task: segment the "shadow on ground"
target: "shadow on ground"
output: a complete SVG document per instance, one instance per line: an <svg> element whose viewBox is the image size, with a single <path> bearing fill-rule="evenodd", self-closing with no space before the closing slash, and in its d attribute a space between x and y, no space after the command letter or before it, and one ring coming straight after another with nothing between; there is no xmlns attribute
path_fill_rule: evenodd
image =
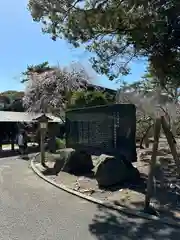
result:
<svg viewBox="0 0 180 240"><path fill-rule="evenodd" d="M98 206L96 215L93 218L92 222L89 226L89 230L94 237L99 240L116 240L114 239L123 240L170 240L170 239L174 240L179 239L180 233L180 228L173 228L167 225L156 222L158 221L139 219L136 217L130 216L128 217L121 213L105 208L101 206Z"/></svg>
<svg viewBox="0 0 180 240"><path fill-rule="evenodd" d="M168 179L168 183L166 182L167 183L166 187L163 188L161 187L159 179L155 179L153 194L152 199L153 207L158 211L160 216L163 217L169 217L177 221L180 221L180 190L176 189L177 188L172 189L170 186L170 183L177 184L177 179L173 181L169 175L168 171L168 176L165 176L166 180ZM118 186L115 186L114 189L112 187L111 191L118 191L118 189L126 189L131 190L137 193L138 194L144 194L143 200L141 196L137 201L137 199L131 202L131 206L135 209L143 210L144 206L144 200L146 192L147 182L147 175L141 173L141 181L131 184L133 183L126 183L122 185ZM116 200L112 202L116 205L123 206L125 205L117 199L118 200ZM121 196L119 192L117 196ZM131 194L130 192L130 197L132 197ZM173 177L174 173L172 173ZM166 175L166 171L165 174Z"/></svg>

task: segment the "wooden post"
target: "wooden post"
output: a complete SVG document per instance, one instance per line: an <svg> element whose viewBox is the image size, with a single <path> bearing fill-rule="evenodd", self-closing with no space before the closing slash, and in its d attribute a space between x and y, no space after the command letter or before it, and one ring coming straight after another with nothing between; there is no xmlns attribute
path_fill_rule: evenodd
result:
<svg viewBox="0 0 180 240"><path fill-rule="evenodd" d="M170 130L168 125L164 117L162 117L162 127L168 142L172 155L175 161L177 167L177 171L180 177L180 160L177 153L176 147L175 140L171 131Z"/></svg>
<svg viewBox="0 0 180 240"><path fill-rule="evenodd" d="M47 167L45 163L45 142L44 144L45 136L48 124L48 121L51 120L51 119L44 114L41 114L40 116L32 120L38 121L36 122L39 122L40 136L40 149L41 163L43 167Z"/></svg>
<svg viewBox="0 0 180 240"><path fill-rule="evenodd" d="M145 199L145 210L149 208L151 196L152 196L153 186L153 181L154 171L156 164L157 151L158 149L159 141L161 126L161 118L157 118L155 121L154 128L154 140L152 154L151 159L149 172L147 184L147 191Z"/></svg>
<svg viewBox="0 0 180 240"><path fill-rule="evenodd" d="M44 167L46 167L45 162L45 142L44 144L45 136L45 132L46 130L40 126L40 146L41 160L41 165Z"/></svg>

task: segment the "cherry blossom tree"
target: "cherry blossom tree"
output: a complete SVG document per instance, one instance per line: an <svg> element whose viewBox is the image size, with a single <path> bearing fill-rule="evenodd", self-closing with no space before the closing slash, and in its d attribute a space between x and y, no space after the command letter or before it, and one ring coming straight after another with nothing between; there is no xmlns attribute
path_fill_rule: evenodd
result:
<svg viewBox="0 0 180 240"><path fill-rule="evenodd" d="M28 78L24 96L23 101L25 107L27 111L40 112L47 112L59 115L64 111L71 97L73 91L80 91L85 90L88 84L91 80L89 75L81 65L71 65L70 67L66 67L62 68L58 67L52 67L46 71L38 72L33 70L28 72Z"/></svg>
<svg viewBox="0 0 180 240"><path fill-rule="evenodd" d="M150 202L152 194L153 188L153 180L157 154L161 129L163 130L165 135L173 157L177 167L177 172L180 177L180 160L177 153L176 146L176 142L173 136L170 126L170 120L168 125L168 120L176 119L179 113L179 103L175 103L170 100L168 95L163 95L161 89L158 89L154 92L150 92L146 94L143 92L135 90L135 91L126 88L124 92L120 89L117 93L116 100L117 103L131 103L135 105L137 109L137 122L145 120L150 122L153 129L154 140L151 159L149 172L148 176L147 187L147 191L145 199L145 210L149 213L153 212L150 206Z"/></svg>

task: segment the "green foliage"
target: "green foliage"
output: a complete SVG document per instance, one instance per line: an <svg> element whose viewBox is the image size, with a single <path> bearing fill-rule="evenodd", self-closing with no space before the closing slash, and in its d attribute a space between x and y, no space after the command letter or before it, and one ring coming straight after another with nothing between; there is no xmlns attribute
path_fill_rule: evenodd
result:
<svg viewBox="0 0 180 240"><path fill-rule="evenodd" d="M65 139L56 138L56 149L62 149L66 147Z"/></svg>
<svg viewBox="0 0 180 240"><path fill-rule="evenodd" d="M96 91L86 91L74 92L72 96L71 105L68 107L73 108L79 108L95 106L109 104L114 103L114 96L110 94L101 92L102 91L98 91L94 90Z"/></svg>
<svg viewBox="0 0 180 240"><path fill-rule="evenodd" d="M27 82L29 79L29 74L33 73L37 73L39 74L53 69L50 67L48 62L46 61L40 64L34 65L29 65L28 64L27 69L26 71L22 73L23 79L22 78L21 83Z"/></svg>
<svg viewBox="0 0 180 240"><path fill-rule="evenodd" d="M4 105L0 110L8 111L23 112L24 110L22 99L24 95L24 92L20 91L7 91L0 93L0 97L1 101L4 101Z"/></svg>
<svg viewBox="0 0 180 240"><path fill-rule="evenodd" d="M120 74L128 74L128 63L133 59L140 56L146 56L156 76L163 87L169 79L176 82L179 78L180 62L180 57L179 53L180 45L179 33L180 25L179 17L180 13L180 7L179 0L157 1L145 0L147 1L115 0L110 1L104 0L100 1L92 0L63 0L65 1L53 0L48 1L42 0L29 0L29 9L35 21L41 21L44 25L43 31L51 35L53 40L59 37L64 38L76 47L84 44L88 50L97 54L92 59L92 64L95 70L100 73L105 74L112 80Z"/></svg>
<svg viewBox="0 0 180 240"><path fill-rule="evenodd" d="M25 110L23 106L23 102L22 99L16 99L8 106L8 110L10 111L19 112L24 112Z"/></svg>
<svg viewBox="0 0 180 240"><path fill-rule="evenodd" d="M3 94L2 92L0 95L0 104L1 102L0 106L0 110L2 110L10 104L10 100L8 96L4 95Z"/></svg>
<svg viewBox="0 0 180 240"><path fill-rule="evenodd" d="M140 93L147 94L151 92L155 92L161 87L162 93L168 97L168 99L174 102L177 102L179 98L180 94L179 88L180 88L180 79L174 80L173 76L170 77L162 87L161 84L159 80L155 74L151 66L150 65L147 69L147 72L141 77L143 78L138 81L134 82L130 84L124 83L121 87L121 91L127 91L125 90L135 91L138 93Z"/></svg>
<svg viewBox="0 0 180 240"><path fill-rule="evenodd" d="M4 96L10 99L11 102L14 100L18 99L23 98L24 94L24 92L22 91L18 91L8 90L10 91L5 91L1 93L0 92L0 96Z"/></svg>
<svg viewBox="0 0 180 240"><path fill-rule="evenodd" d="M153 91L158 88L161 87L163 91L172 101L177 102L180 95L179 89L180 87L180 79L179 77L177 78L173 75L166 77L165 83L162 87L160 82L159 82L155 72L151 65L150 65L147 70L146 74L143 77L141 83L143 83L143 87L144 89Z"/></svg>

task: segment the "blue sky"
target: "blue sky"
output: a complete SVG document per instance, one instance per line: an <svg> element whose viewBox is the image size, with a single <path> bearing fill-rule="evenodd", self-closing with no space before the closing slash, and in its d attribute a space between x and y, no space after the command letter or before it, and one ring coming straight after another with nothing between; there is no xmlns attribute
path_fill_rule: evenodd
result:
<svg viewBox="0 0 180 240"><path fill-rule="evenodd" d="M44 61L47 61L51 64L67 65L74 61L81 62L86 66L88 62L88 53L81 49L75 49L64 40L52 41L49 35L42 34L41 28L41 24L33 22L31 17L27 9L28 0L8 0L6 1L0 0L0 14L1 18L0 25L1 32L0 43L0 91L11 90L21 90L25 87L20 82L20 74L26 69L27 65L38 64ZM131 65L132 69L131 74L123 79L130 82L139 80L145 70L146 64L142 61ZM111 82L104 77L98 75L96 82L97 84L112 88L117 88L119 84Z"/></svg>

